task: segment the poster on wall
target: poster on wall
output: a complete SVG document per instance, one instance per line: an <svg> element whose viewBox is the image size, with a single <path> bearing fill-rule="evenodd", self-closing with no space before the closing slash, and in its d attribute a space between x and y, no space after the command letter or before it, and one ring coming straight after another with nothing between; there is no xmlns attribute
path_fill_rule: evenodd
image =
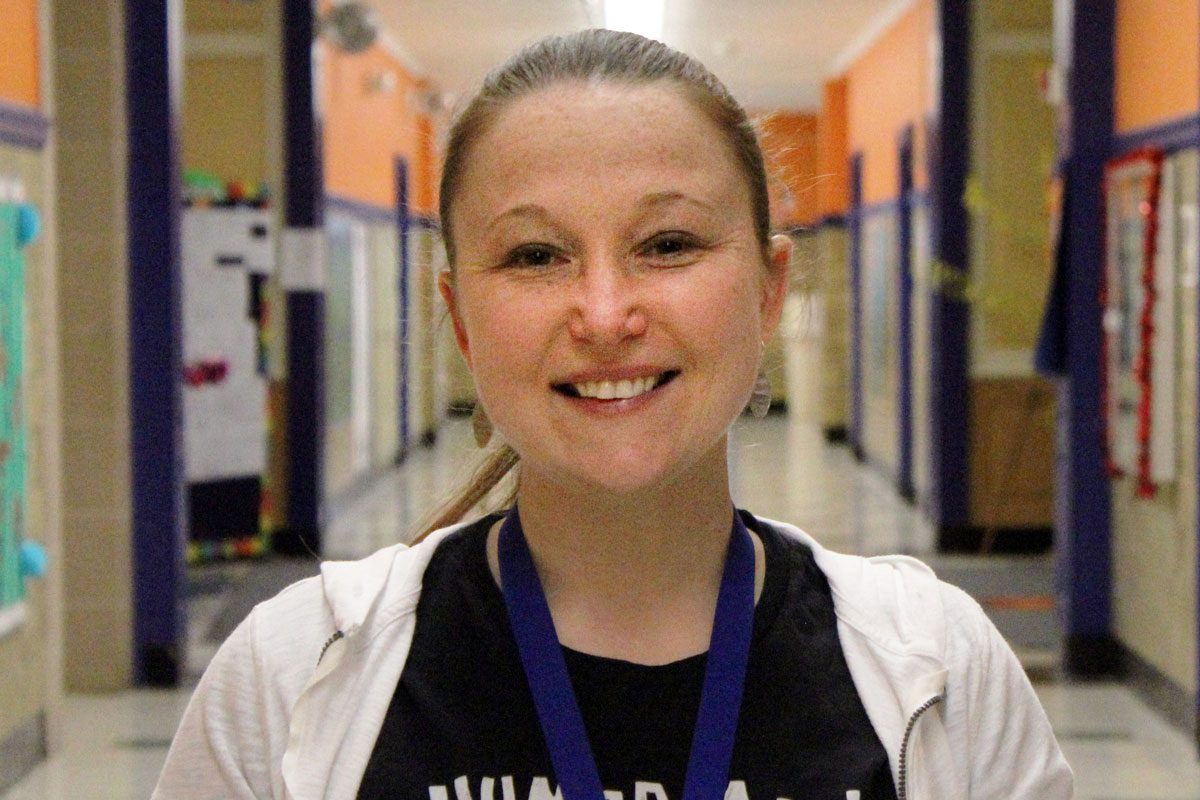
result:
<svg viewBox="0 0 1200 800"><path fill-rule="evenodd" d="M1159 150L1144 150L1110 161L1105 171L1106 222L1106 255L1101 296L1103 327L1102 363L1106 458L1109 475L1134 477L1139 497L1153 497L1157 486L1175 480L1175 361L1176 357L1175 284L1174 175Z"/></svg>
<svg viewBox="0 0 1200 800"><path fill-rule="evenodd" d="M26 430L23 405L23 332L25 275L22 248L36 235L36 214L30 222L31 207L5 202L0 197L0 636L20 624L24 617L25 571L22 566L26 501Z"/></svg>

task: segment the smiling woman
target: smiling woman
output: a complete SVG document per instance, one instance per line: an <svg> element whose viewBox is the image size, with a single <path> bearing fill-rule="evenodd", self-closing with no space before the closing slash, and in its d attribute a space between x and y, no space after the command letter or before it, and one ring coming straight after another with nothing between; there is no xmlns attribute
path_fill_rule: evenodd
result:
<svg viewBox="0 0 1200 800"><path fill-rule="evenodd" d="M778 325L790 254L788 239L770 236L763 160L747 117L716 78L690 57L634 34L588 31L536 43L493 72L451 129L440 201L449 267L439 283L480 399L500 440L479 475L414 547L391 547L359 563L335 564L257 608L222 647L197 691L172 748L156 797L350 797L460 799L536 800L787 798L1069 798L1072 778L1016 658L976 605L913 559L840 557L798 530L733 508L726 459L726 433L753 391L765 343ZM496 480L519 462L515 501L501 512L463 520Z"/></svg>

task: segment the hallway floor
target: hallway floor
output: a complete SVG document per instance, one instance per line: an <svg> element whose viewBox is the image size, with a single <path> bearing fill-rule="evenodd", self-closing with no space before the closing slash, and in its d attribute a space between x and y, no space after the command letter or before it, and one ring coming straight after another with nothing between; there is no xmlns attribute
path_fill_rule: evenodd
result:
<svg viewBox="0 0 1200 800"><path fill-rule="evenodd" d="M933 557L931 530L878 472L855 462L846 448L828 446L815 430L773 415L765 420L740 419L731 441L731 470L736 503L766 517L796 523L833 549L866 554L901 552L922 556L985 604L999 586L1008 594L1048 595L1051 570L1049 558ZM1026 612L993 617L1037 679L1037 688L1075 773L1079 800L1200 800L1200 763L1187 735L1167 724L1121 683L1066 683L1053 678L1058 638L1050 614ZM132 691L110 696L68 696L64 703L58 753L1 798L5 800L119 799L148 797L190 690ZM402 468L390 472L350 500L331 509L325 554L331 558L356 558L409 535L429 508L468 473L476 460L466 420L452 420L435 447L414 452ZM274 560L256 564L242 563L193 569L190 582L188 675L194 680L221 640L255 603L293 580L316 572L316 561Z"/></svg>

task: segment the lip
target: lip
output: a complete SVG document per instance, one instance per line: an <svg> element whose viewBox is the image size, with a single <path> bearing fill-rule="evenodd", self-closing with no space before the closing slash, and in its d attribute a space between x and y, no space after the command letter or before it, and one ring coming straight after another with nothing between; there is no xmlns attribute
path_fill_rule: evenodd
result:
<svg viewBox="0 0 1200 800"><path fill-rule="evenodd" d="M640 365L616 366L586 370L572 373L560 379L553 381L551 385L555 386L593 382L632 380L640 378L655 377L672 372L679 372L678 368L666 366L655 366L642 364Z"/></svg>

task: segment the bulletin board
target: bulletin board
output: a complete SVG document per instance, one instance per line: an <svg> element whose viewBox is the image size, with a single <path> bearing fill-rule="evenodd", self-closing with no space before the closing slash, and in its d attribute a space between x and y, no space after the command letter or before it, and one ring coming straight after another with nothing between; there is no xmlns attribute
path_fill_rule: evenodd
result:
<svg viewBox="0 0 1200 800"><path fill-rule="evenodd" d="M18 238L20 206L0 202L0 634L22 615L25 590L20 554L25 516L26 488L26 436L22 402L23 348L24 261Z"/></svg>

